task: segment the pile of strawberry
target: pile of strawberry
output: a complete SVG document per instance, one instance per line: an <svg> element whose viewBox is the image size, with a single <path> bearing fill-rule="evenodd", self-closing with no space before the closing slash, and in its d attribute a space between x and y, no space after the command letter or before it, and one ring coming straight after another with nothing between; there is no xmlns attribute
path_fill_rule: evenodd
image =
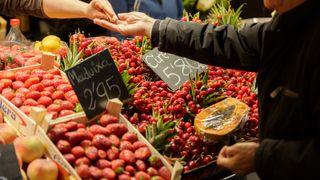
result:
<svg viewBox="0 0 320 180"><path fill-rule="evenodd" d="M42 56L41 52L39 51L34 50L28 47L21 47L20 45L6 46L0 45L0 70L4 70L25 66L32 65L40 63Z"/></svg>
<svg viewBox="0 0 320 180"><path fill-rule="evenodd" d="M53 69L46 71L39 69L32 70L28 70L15 72L9 71L5 71L1 72L0 79L0 94L10 101L21 110L26 114L29 115L31 107L38 107L47 109L48 113L52 114L54 119L58 117L62 117L74 113L81 110L78 99L71 85L68 80L62 77L59 69Z"/></svg>
<svg viewBox="0 0 320 180"><path fill-rule="evenodd" d="M72 121L55 125L48 133L49 138L53 141L69 163L75 168L79 176L84 179L99 179L103 178L124 180L133 178L138 179L159 179L170 180L171 175L169 170L165 167L157 156L151 155L151 152L145 143L138 141L136 134L129 132L125 124L118 123L118 119L115 117L104 113L98 124L92 124L87 127L83 124Z"/></svg>

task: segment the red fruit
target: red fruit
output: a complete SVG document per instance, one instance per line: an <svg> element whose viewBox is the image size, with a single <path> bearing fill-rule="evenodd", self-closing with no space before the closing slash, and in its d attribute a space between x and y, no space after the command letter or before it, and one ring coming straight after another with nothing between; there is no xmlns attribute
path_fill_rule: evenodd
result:
<svg viewBox="0 0 320 180"><path fill-rule="evenodd" d="M114 134L118 136L119 137L121 137L126 131L127 133L127 130L124 124L113 123L106 126L107 131L111 132L111 134ZM123 129L124 128L126 129Z"/></svg>
<svg viewBox="0 0 320 180"><path fill-rule="evenodd" d="M56 126L50 130L48 134L48 136L54 143L61 139L63 139L65 136L65 134L68 130L64 127L58 127Z"/></svg>
<svg viewBox="0 0 320 180"><path fill-rule="evenodd" d="M52 105L52 99L51 98L46 96L43 96L39 98L37 102L39 102L37 103L46 107L50 105L51 103Z"/></svg>
<svg viewBox="0 0 320 180"><path fill-rule="evenodd" d="M62 140L62 139L58 141L56 147L57 145L57 147L62 154L65 154L70 152L71 150L71 146L69 142L65 140Z"/></svg>
<svg viewBox="0 0 320 180"><path fill-rule="evenodd" d="M44 86L43 84L39 83L35 84L34 84L29 87L29 90L32 91L32 90L39 91L39 92L43 91L45 87Z"/></svg>
<svg viewBox="0 0 320 180"><path fill-rule="evenodd" d="M82 165L78 166L78 168L76 168L77 173L81 178L85 178L85 179L90 177L89 166L86 164L80 164Z"/></svg>
<svg viewBox="0 0 320 180"><path fill-rule="evenodd" d="M57 91L53 92L53 93L51 97L53 100L58 99L63 99L64 97L64 92L62 91Z"/></svg>
<svg viewBox="0 0 320 180"><path fill-rule="evenodd" d="M50 80L54 78L53 74L52 74L46 73L48 74L43 74L43 79L49 79Z"/></svg>
<svg viewBox="0 0 320 180"><path fill-rule="evenodd" d="M158 175L158 171L154 168L153 167L149 167L147 170L147 173L152 177L153 176L157 176Z"/></svg>
<svg viewBox="0 0 320 180"><path fill-rule="evenodd" d="M61 101L60 106L61 104L61 109L68 110L72 110L73 111L75 107L74 106L71 102L64 100L65 101Z"/></svg>
<svg viewBox="0 0 320 180"><path fill-rule="evenodd" d="M59 99L55 99L53 102L53 104L57 104L60 105L63 100Z"/></svg>
<svg viewBox="0 0 320 180"><path fill-rule="evenodd" d="M11 103L15 105L17 107L18 107L22 106L23 102L22 98L18 97L15 97L11 99Z"/></svg>
<svg viewBox="0 0 320 180"><path fill-rule="evenodd" d="M168 169L164 166L162 166L158 171L159 177L160 175L163 179L164 177L164 180L170 180L171 178L171 174L169 170L170 169Z"/></svg>
<svg viewBox="0 0 320 180"><path fill-rule="evenodd" d="M28 73L24 72L16 72L15 77L16 80L19 81L25 82L29 77L30 75Z"/></svg>
<svg viewBox="0 0 320 180"><path fill-rule="evenodd" d="M140 171L145 171L146 169L146 164L143 162L145 161L143 161L139 159L140 160L137 160L135 164L136 164L137 169Z"/></svg>
<svg viewBox="0 0 320 180"><path fill-rule="evenodd" d="M119 157L119 158L123 160L129 164L133 164L135 161L134 153L131 151L126 149L122 151L121 150Z"/></svg>
<svg viewBox="0 0 320 180"><path fill-rule="evenodd" d="M94 136L92 140L92 145L93 145L99 149L108 149L110 148L112 144L111 140L104 135L102 134L98 134L94 135Z"/></svg>
<svg viewBox="0 0 320 180"><path fill-rule="evenodd" d="M112 145L113 146L114 146L118 148L120 147L120 139L115 135L111 134L109 137L110 141L111 139Z"/></svg>
<svg viewBox="0 0 320 180"><path fill-rule="evenodd" d="M72 87L70 84L60 84L60 85L56 87L56 90L62 91L66 93L67 92L74 89Z"/></svg>
<svg viewBox="0 0 320 180"><path fill-rule="evenodd" d="M144 142L138 141L137 141L133 143L133 147L135 151L136 150L141 147L147 147L147 146Z"/></svg>
<svg viewBox="0 0 320 180"><path fill-rule="evenodd" d="M156 168L157 169L158 169L163 166L163 164L160 158L154 155L151 155L148 159L149 162L151 166Z"/></svg>
<svg viewBox="0 0 320 180"><path fill-rule="evenodd" d="M44 91L48 91L52 93L53 93L55 89L54 88L53 86L48 86L50 87L46 87L45 86Z"/></svg>
<svg viewBox="0 0 320 180"><path fill-rule="evenodd" d="M42 74L40 75L46 74L46 71L45 71L41 69L35 69L31 71L31 74Z"/></svg>
<svg viewBox="0 0 320 180"><path fill-rule="evenodd" d="M76 158L75 157L73 154L69 153L67 154L65 154L63 155L66 160L71 164L75 163Z"/></svg>
<svg viewBox="0 0 320 180"><path fill-rule="evenodd" d="M107 150L107 155L108 159L112 161L113 160L117 159L119 156L119 150L117 148L113 147L112 148Z"/></svg>
<svg viewBox="0 0 320 180"><path fill-rule="evenodd" d="M117 117L107 114L105 114L101 116L100 119L100 123L102 126L106 126L112 123L117 123L118 121Z"/></svg>
<svg viewBox="0 0 320 180"><path fill-rule="evenodd" d="M58 117L62 117L76 113L72 110L68 110L64 109L65 110L61 110Z"/></svg>
<svg viewBox="0 0 320 180"><path fill-rule="evenodd" d="M74 90L71 90L65 93L65 99L69 99L72 95L76 95L75 94Z"/></svg>
<svg viewBox="0 0 320 180"><path fill-rule="evenodd" d="M58 69L51 69L46 72L49 74L58 75L62 75L60 73L60 70Z"/></svg>
<svg viewBox="0 0 320 180"><path fill-rule="evenodd" d="M53 80L49 79L43 79L41 82L41 83L45 88L48 87L55 85L54 84Z"/></svg>
<svg viewBox="0 0 320 180"><path fill-rule="evenodd" d="M11 71L2 71L0 77L2 79L9 79L13 81L15 80L15 73Z"/></svg>
<svg viewBox="0 0 320 180"><path fill-rule="evenodd" d="M90 146L85 149L85 153L88 158L93 161L98 159L98 150L97 148L93 146Z"/></svg>
<svg viewBox="0 0 320 180"><path fill-rule="evenodd" d="M37 91L33 90L29 92L28 92L25 97L28 99L29 98L34 99L32 100L37 100L41 97L41 93Z"/></svg>
<svg viewBox="0 0 320 180"><path fill-rule="evenodd" d="M18 89L17 89L16 93L21 93L25 95L30 91L29 89L22 87Z"/></svg>
<svg viewBox="0 0 320 180"><path fill-rule="evenodd" d="M92 145L92 141L90 140L86 140L88 139L84 140L79 144L84 148L85 148Z"/></svg>
<svg viewBox="0 0 320 180"><path fill-rule="evenodd" d="M136 134L135 134L131 132L128 132L123 135L121 140L126 141L128 141L132 143L136 142L138 140Z"/></svg>
<svg viewBox="0 0 320 180"><path fill-rule="evenodd" d="M14 81L13 83L12 81L12 86L14 90L16 90L23 87L24 85L25 84L21 81Z"/></svg>
<svg viewBox="0 0 320 180"><path fill-rule="evenodd" d="M3 83L4 88L10 87L12 84L12 80L8 79L1 79L0 82Z"/></svg>
<svg viewBox="0 0 320 180"><path fill-rule="evenodd" d="M125 171L129 172L130 175L134 175L135 171L136 171L134 167L131 165L126 165L125 167Z"/></svg>
<svg viewBox="0 0 320 180"><path fill-rule="evenodd" d="M122 151L126 149L131 150L129 151L134 151L134 147L133 147L132 143L131 143L128 141L121 141L120 144L120 150Z"/></svg>
<svg viewBox="0 0 320 180"><path fill-rule="evenodd" d="M125 163L125 161L120 159L115 159L117 160L113 160L111 161L112 169L112 170L117 171L119 167L120 168L121 167L122 169Z"/></svg>
<svg viewBox="0 0 320 180"><path fill-rule="evenodd" d="M80 157L82 158L78 158L75 162L75 165L78 166L82 164L90 165L90 160L86 157Z"/></svg>
<svg viewBox="0 0 320 180"><path fill-rule="evenodd" d="M66 139L67 140L69 141L71 145L75 145L86 139L90 139L90 141L92 137L88 132L84 131L72 131L74 132L69 132L65 133Z"/></svg>
<svg viewBox="0 0 320 180"><path fill-rule="evenodd" d="M103 177L102 172L103 171L98 168L93 166L90 166L89 169L90 174L93 179L99 179Z"/></svg>
<svg viewBox="0 0 320 180"><path fill-rule="evenodd" d="M61 76L58 77L60 78L55 78L53 79L54 87L57 87L62 84L67 84L69 83L65 80L61 78Z"/></svg>
<svg viewBox="0 0 320 180"><path fill-rule="evenodd" d="M56 119L58 117L58 113L56 112L48 112L48 115L49 113L52 117L52 119Z"/></svg>
<svg viewBox="0 0 320 180"><path fill-rule="evenodd" d="M85 151L83 147L80 146L76 146L71 149L71 153L77 158L83 157L85 155Z"/></svg>
<svg viewBox="0 0 320 180"><path fill-rule="evenodd" d="M103 177L107 178L108 180L112 180L116 178L116 174L111 168L107 167L102 170Z"/></svg>
<svg viewBox="0 0 320 180"><path fill-rule="evenodd" d="M24 105L29 106L37 106L38 104L38 102L36 100L32 99L28 98L30 99L26 99L24 102Z"/></svg>
<svg viewBox="0 0 320 180"><path fill-rule="evenodd" d="M70 121L66 123L64 127L65 127L69 130L67 131L74 131L78 129L78 124L82 124L80 123L78 123L74 121Z"/></svg>
<svg viewBox="0 0 320 180"><path fill-rule="evenodd" d="M95 124L93 126L92 124L89 128L89 130L93 135L100 134L107 136L110 134L110 131L107 131L107 129L99 125Z"/></svg>
<svg viewBox="0 0 320 180"><path fill-rule="evenodd" d="M47 107L47 111L50 112L60 112L61 110L61 106L57 104L51 104Z"/></svg>
<svg viewBox="0 0 320 180"><path fill-rule="evenodd" d="M67 99L69 101L75 105L75 104L79 103L79 101L76 95L73 95Z"/></svg>
<svg viewBox="0 0 320 180"><path fill-rule="evenodd" d="M44 96L51 97L51 95L52 93L48 91L45 90L41 92L41 96ZM51 98L50 97L50 99L51 99Z"/></svg>
<svg viewBox="0 0 320 180"><path fill-rule="evenodd" d="M150 175L145 172L141 171L140 171L136 173L135 176L136 179L150 180L151 179Z"/></svg>
<svg viewBox="0 0 320 180"><path fill-rule="evenodd" d="M28 88L33 85L36 84L37 84L41 81L40 80L38 77L31 77L25 81L24 84L25 87Z"/></svg>
<svg viewBox="0 0 320 180"><path fill-rule="evenodd" d="M134 154L135 158L144 160L148 158L149 158L150 154L151 156L151 151L146 147L140 147L139 149L135 150Z"/></svg>
<svg viewBox="0 0 320 180"><path fill-rule="evenodd" d="M131 180L132 179L129 175L125 174L121 174L118 176L118 180Z"/></svg>
<svg viewBox="0 0 320 180"><path fill-rule="evenodd" d="M6 99L10 101L12 99L16 96L15 95L12 89L6 88L7 89L3 89L1 95L5 97Z"/></svg>
<svg viewBox="0 0 320 180"><path fill-rule="evenodd" d="M111 162L107 160L103 159L99 159L96 163L96 167L100 168L98 169L111 168Z"/></svg>

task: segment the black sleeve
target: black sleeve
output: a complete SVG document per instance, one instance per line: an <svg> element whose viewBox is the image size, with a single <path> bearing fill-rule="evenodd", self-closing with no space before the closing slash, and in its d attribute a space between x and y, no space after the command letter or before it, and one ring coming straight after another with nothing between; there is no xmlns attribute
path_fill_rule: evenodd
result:
<svg viewBox="0 0 320 180"><path fill-rule="evenodd" d="M263 28L265 24L254 24L246 25L239 30L236 29L231 26L226 25L215 28L209 24L203 24L177 21L172 19L161 20L160 23L159 28L153 28L151 40L154 37L159 38L158 41L152 40L154 46L158 46L160 51L163 51L181 56L187 57L205 64L209 64L229 68L240 69L252 71L257 71L259 64Z"/></svg>
<svg viewBox="0 0 320 180"><path fill-rule="evenodd" d="M42 0L0 0L0 13L4 15L10 16L23 15L28 15L45 18L46 16L43 10L43 4Z"/></svg>

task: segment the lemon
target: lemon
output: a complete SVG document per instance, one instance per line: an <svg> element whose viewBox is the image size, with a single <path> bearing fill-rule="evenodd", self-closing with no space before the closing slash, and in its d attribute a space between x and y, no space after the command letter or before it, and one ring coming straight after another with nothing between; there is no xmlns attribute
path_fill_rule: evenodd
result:
<svg viewBox="0 0 320 180"><path fill-rule="evenodd" d="M58 53L58 52L60 48L60 41L58 41L54 39L48 39L46 40L41 42L41 48L44 52L45 51L53 53Z"/></svg>
<svg viewBox="0 0 320 180"><path fill-rule="evenodd" d="M41 50L41 42L40 41L36 41L34 44L34 49L37 50Z"/></svg>
<svg viewBox="0 0 320 180"><path fill-rule="evenodd" d="M54 35L49 35L45 37L41 40L43 41L50 40L54 40L59 42L62 40L60 38Z"/></svg>

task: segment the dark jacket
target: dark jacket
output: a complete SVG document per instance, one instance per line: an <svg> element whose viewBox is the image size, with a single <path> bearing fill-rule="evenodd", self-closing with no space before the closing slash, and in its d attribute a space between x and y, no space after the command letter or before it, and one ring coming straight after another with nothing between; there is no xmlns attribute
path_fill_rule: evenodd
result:
<svg viewBox="0 0 320 180"><path fill-rule="evenodd" d="M320 0L309 0L296 8L281 15L276 15L271 22L264 24L256 24L246 25L243 29L237 30L229 26L222 26L215 29L210 25L206 24L202 25L171 20L157 21L154 25L152 33L152 46L159 46L159 50L187 57L205 63L224 67L258 72L259 112L260 118L259 124L260 136L260 146L256 154L256 171L261 178L269 180L278 179L320 179L320 164L320 87L319 83L320 75Z"/></svg>
<svg viewBox="0 0 320 180"><path fill-rule="evenodd" d="M0 11L1 15L11 16L22 15L30 15L40 17L47 17L43 11L42 6L42 0L0 0Z"/></svg>

